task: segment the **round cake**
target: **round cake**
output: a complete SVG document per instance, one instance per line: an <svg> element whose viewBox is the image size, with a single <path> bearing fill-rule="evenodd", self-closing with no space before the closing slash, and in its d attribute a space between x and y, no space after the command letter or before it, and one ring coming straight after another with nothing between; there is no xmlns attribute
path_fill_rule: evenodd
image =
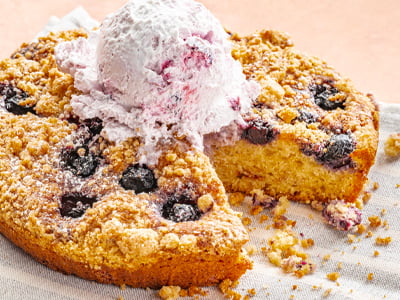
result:
<svg viewBox="0 0 400 300"><path fill-rule="evenodd" d="M325 206L324 216L339 229L346 230L359 223L360 215L353 205L363 190L369 171L375 160L378 138L378 109L373 97L357 91L353 84L320 59L299 52L285 33L267 30L243 37L230 33L233 58L240 62L248 82L258 82L261 92L244 113L240 97L230 100L228 107L243 122L236 122L204 137L205 153L196 145L184 136L176 135L163 144L153 143L156 162L148 165L140 159L144 138L132 136L121 141L110 140L104 132L104 119L97 117L81 118L71 104L73 98L87 100L85 92L76 88L76 78L61 71L55 60L55 46L67 41L86 40L88 34L80 29L49 34L36 42L22 45L10 58L0 61L0 232L39 261L58 271L105 283L126 284L136 287L159 287L173 284L183 287L213 285L226 279L235 280L253 266L242 248L249 238L238 213L229 208L226 192L240 192L252 196L255 204L270 208L282 198ZM197 68L209 67L214 57L195 43L185 61ZM168 61L161 71L164 87L168 86L171 74L165 71L174 64ZM168 132L175 124L157 124ZM212 40L212 34L202 37L204 41ZM76 68L65 59L67 69ZM191 92L185 87L189 101Z"/></svg>

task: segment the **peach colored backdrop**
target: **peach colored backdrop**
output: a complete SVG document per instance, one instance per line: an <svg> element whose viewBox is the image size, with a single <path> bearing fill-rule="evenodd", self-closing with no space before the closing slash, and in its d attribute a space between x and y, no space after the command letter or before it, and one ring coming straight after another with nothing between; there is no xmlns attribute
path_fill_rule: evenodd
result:
<svg viewBox="0 0 400 300"><path fill-rule="evenodd" d="M379 101L400 103L400 1L396 0L235 0L198 0L207 6L221 21L229 29L244 34L263 28L271 28L289 32L298 48L308 53L324 58L340 72L352 79L360 90L373 93ZM0 0L0 58L6 57L22 42L31 40L35 35L47 22L52 15L61 17L79 5L83 6L92 16L100 20L107 14L122 6L127 0Z"/></svg>

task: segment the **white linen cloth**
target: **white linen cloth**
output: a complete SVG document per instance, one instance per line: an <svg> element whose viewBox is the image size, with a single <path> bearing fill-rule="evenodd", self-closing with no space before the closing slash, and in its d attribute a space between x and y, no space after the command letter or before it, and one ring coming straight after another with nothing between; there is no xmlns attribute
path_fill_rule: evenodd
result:
<svg viewBox="0 0 400 300"><path fill-rule="evenodd" d="M254 262L254 268L246 273L241 279L236 291L246 296L248 289L255 289L256 295L250 299L368 299L400 299L400 189L395 186L400 183L400 159L388 159L383 152L383 144L389 134L395 132L400 132L400 105L381 103L380 143L376 162L369 175L371 182L379 182L379 188L372 193L372 197L365 206L363 212L363 223L368 224L367 217L371 215L380 215L383 208L387 213L381 218L388 221L389 228L378 227L371 238L366 238L364 234L360 235L360 242L356 239L354 243L348 243L347 232L341 232L324 223L320 213L305 205L292 203L286 215L289 219L296 220L295 232L304 234L304 238L312 238L316 244L306 251L317 265L315 273L300 278L284 273L278 268L272 265L261 251L261 247L267 246L267 239L274 233L273 229L268 230L264 227L272 221L259 223L259 216L253 217L247 215L248 207L236 208L252 219L249 245L257 246L258 252L251 257ZM158 298L156 290L127 288L123 289L117 286L100 284L56 272L40 264L0 235L0 299L7 300L15 299L34 300L110 299L149 299ZM78 8L62 19L52 18L48 25L40 35L44 35L50 30L62 30L80 26L90 29L98 25L82 8ZM225 299L217 287L206 288L208 295L199 299ZM392 242L386 246L375 246L376 236L391 236ZM339 271L340 277L336 283L327 279L326 274ZM368 273L373 273L373 280L368 280ZM330 259L326 261L322 258L330 254ZM380 255L374 256L375 249L379 251ZM340 262L342 269L337 268Z"/></svg>

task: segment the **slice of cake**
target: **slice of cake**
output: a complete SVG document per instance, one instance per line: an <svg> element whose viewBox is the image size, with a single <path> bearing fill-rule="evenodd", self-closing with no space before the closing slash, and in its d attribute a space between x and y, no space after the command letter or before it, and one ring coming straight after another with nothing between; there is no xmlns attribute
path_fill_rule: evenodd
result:
<svg viewBox="0 0 400 300"><path fill-rule="evenodd" d="M233 57L240 61L247 77L258 81L262 88L261 95L253 102L251 111L243 117L248 124L239 132L241 139L226 146L226 133L209 136L207 140L211 160L219 176L228 191L251 194L253 190L262 190L267 194L275 198L285 196L292 200L308 203L315 201L326 202L333 200L343 200L347 202L355 202L365 184L369 170L374 162L378 140L378 108L372 97L359 92L348 79L341 77L334 69L318 58L303 54L296 49L287 35L277 31L263 31L244 38L232 33L231 38L234 44Z"/></svg>
<svg viewBox="0 0 400 300"><path fill-rule="evenodd" d="M80 93L73 87L73 78L68 74L60 72L55 63L54 48L59 42L87 36L83 31L72 31L49 35L36 43L23 45L11 58L0 61L0 232L39 261L56 270L105 283L126 284L136 287L159 287L165 285L178 285L182 287L212 285L225 279L236 280L252 265L241 249L248 237L238 214L229 208L224 188L206 156L183 141L171 143L162 152L157 164L153 167L138 163L137 152L141 144L139 138L130 138L121 143L111 142L99 134L103 126L101 118L79 119L73 114L70 104L71 95Z"/></svg>

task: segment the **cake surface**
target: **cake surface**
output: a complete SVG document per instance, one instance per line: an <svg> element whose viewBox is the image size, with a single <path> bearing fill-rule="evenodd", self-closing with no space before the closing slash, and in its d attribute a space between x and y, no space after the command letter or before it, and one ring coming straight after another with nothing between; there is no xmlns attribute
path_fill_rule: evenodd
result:
<svg viewBox="0 0 400 300"><path fill-rule="evenodd" d="M73 77L58 70L53 53L58 42L87 36L83 31L69 31L50 35L33 44L25 44L10 58L0 62L0 179L1 186L0 205L0 231L12 241L43 263L56 270L105 283L126 284L136 287L159 287L164 285L195 286L215 284L225 279L235 280L251 267L251 263L241 249L249 237L241 222L240 215L229 208L225 190L206 156L183 141L170 144L164 149L156 166L151 168L138 163L136 155L141 142L133 137L117 145L101 136L102 122L97 118L82 120L74 115L69 103L72 94L79 93L73 86Z"/></svg>
<svg viewBox="0 0 400 300"><path fill-rule="evenodd" d="M344 78L322 60L302 53L296 49L287 34L276 31L263 31L244 38L232 33L231 38L234 44L233 57L241 62L246 76L259 82L262 89L261 94L253 104L252 110L244 117L247 122L241 133L241 140L228 146L220 142L221 135L208 137L209 152L213 165L228 191L252 194L252 191L260 189L270 196L277 198L285 196L292 200L308 203L341 200L354 203L363 189L370 168L374 163L378 140L378 108L372 96L359 93L348 79Z"/></svg>

